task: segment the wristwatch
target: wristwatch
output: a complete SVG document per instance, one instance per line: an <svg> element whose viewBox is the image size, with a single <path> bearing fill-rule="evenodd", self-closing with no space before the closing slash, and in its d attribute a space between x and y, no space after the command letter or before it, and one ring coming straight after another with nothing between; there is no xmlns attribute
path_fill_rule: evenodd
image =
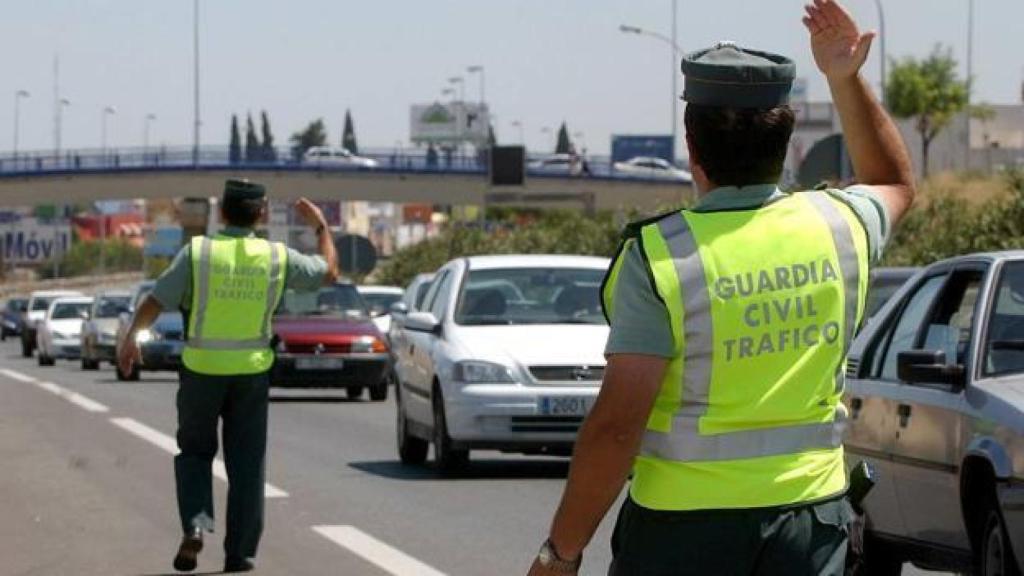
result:
<svg viewBox="0 0 1024 576"><path fill-rule="evenodd" d="M576 574L581 566L582 560L582 554L578 556L575 560L567 560L561 557L558 553L550 538L543 543L537 557L538 562L542 567L555 572L570 574Z"/></svg>
<svg viewBox="0 0 1024 576"><path fill-rule="evenodd" d="M319 224L315 230L315 234L319 237L321 233L323 233L326 229L326 228L325 224Z"/></svg>

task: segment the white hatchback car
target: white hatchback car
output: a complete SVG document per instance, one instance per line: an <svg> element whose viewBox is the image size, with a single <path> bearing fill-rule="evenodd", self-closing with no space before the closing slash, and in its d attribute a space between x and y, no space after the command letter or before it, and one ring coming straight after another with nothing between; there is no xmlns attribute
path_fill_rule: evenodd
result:
<svg viewBox="0 0 1024 576"><path fill-rule="evenodd" d="M52 366L56 359L79 359L81 352L80 337L83 323L88 320L93 298L79 296L77 297L62 297L54 299L50 304L45 316L37 325L37 357L39 366Z"/></svg>
<svg viewBox="0 0 1024 576"><path fill-rule="evenodd" d="M324 146L311 147L303 154L303 163L318 165L326 167L341 167L364 168L370 169L377 168L379 164L376 160L356 155L344 148Z"/></svg>
<svg viewBox="0 0 1024 576"><path fill-rule="evenodd" d="M688 183L693 181L691 173L676 166L664 159L656 157L641 157L632 158L626 161L614 163L613 168L615 173L622 175L661 180L669 180Z"/></svg>
<svg viewBox="0 0 1024 576"><path fill-rule="evenodd" d="M370 312L371 317L374 323L383 335L389 335L392 322L392 314L391 305L402 300L404 293L402 288L393 286L361 285L356 287Z"/></svg>
<svg viewBox="0 0 1024 576"><path fill-rule="evenodd" d="M410 311L403 320L401 344L395 343L397 386L397 430L399 455L404 464L420 464L426 459L429 444L434 444L436 464L442 473L455 472L468 462L470 449L484 449L526 453L569 455L579 427L597 397L605 366L603 350L609 332L600 306L599 289L610 260L604 258L576 256L508 256L465 257L449 262L437 272L421 311Z"/></svg>

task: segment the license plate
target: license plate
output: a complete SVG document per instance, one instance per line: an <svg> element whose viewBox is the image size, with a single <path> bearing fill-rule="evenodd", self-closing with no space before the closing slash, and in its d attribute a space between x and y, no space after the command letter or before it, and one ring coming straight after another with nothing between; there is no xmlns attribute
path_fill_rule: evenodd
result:
<svg viewBox="0 0 1024 576"><path fill-rule="evenodd" d="M341 369L344 364L344 360L340 358L320 357L312 356L310 357L301 357L296 359L296 368L302 370L318 370Z"/></svg>
<svg viewBox="0 0 1024 576"><path fill-rule="evenodd" d="M589 407L588 399L583 397L546 397L540 399L539 406L539 411L541 415L552 416L583 416L587 414Z"/></svg>

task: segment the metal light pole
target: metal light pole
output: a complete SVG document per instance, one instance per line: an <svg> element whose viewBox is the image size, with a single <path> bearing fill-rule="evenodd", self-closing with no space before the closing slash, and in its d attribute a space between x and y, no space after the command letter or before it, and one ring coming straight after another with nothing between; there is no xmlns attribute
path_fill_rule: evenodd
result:
<svg viewBox="0 0 1024 576"><path fill-rule="evenodd" d="M60 98L58 102L55 118L55 153L58 163L61 150L63 113L63 109L71 105L71 101L66 98Z"/></svg>
<svg viewBox="0 0 1024 576"><path fill-rule="evenodd" d="M677 1L673 0L672 5L672 37L659 33L634 26L624 25L619 26L620 33L633 34L654 38L667 44L671 50L672 61L671 114L673 144L675 148L678 137L677 107L679 98L678 89L678 76L680 72L677 68L679 64L679 55L682 51L676 41L676 27Z"/></svg>
<svg viewBox="0 0 1024 576"><path fill-rule="evenodd" d="M545 127L541 127L540 132L546 136L546 140L550 140L552 132L552 128L547 126L543 126ZM552 150L554 150L558 146L554 146L553 145Z"/></svg>
<svg viewBox="0 0 1024 576"><path fill-rule="evenodd" d="M101 149L104 162L105 164L108 156L107 139L107 117L110 115L116 114L116 108L108 105L109 106L104 107L101 113Z"/></svg>
<svg viewBox="0 0 1024 576"><path fill-rule="evenodd" d="M452 88L442 88L441 93L442 96L445 96L450 97L454 103L456 91Z"/></svg>
<svg viewBox="0 0 1024 576"><path fill-rule="evenodd" d="M480 77L480 103L482 107L486 101L485 92L485 68L481 65L475 65L467 67L467 72L471 74L478 73Z"/></svg>
<svg viewBox="0 0 1024 576"><path fill-rule="evenodd" d="M881 98L884 106L887 102L886 90L887 80L887 63L886 42L885 19L882 0L875 0L875 4L878 12L880 51L880 79Z"/></svg>
<svg viewBox="0 0 1024 576"><path fill-rule="evenodd" d="M464 77L460 76L449 77L448 82L453 85L458 84L459 86L460 101L463 102L465 101L465 81Z"/></svg>
<svg viewBox="0 0 1024 576"><path fill-rule="evenodd" d="M969 111L973 97L973 84L974 80L973 73L974 23L975 4L974 0L969 0L968 5L968 17L967 56L967 102ZM971 136L971 121L970 114L966 114L965 149L965 170L970 170Z"/></svg>
<svg viewBox="0 0 1024 576"><path fill-rule="evenodd" d="M15 159L17 161L19 140L20 120L20 103L21 99L30 97L30 93L25 90L18 90L15 92L14 113L13 140L13 154Z"/></svg>
<svg viewBox="0 0 1024 576"><path fill-rule="evenodd" d="M200 117L200 53L199 30L199 0L194 0L194 19L193 23L194 57L194 68L193 72L194 90L193 98L194 110L193 143L193 166L198 165L200 144L200 128L201 124Z"/></svg>
<svg viewBox="0 0 1024 576"><path fill-rule="evenodd" d="M525 147L524 130L522 121L516 120L511 122L511 126L518 129L519 143Z"/></svg>
<svg viewBox="0 0 1024 576"><path fill-rule="evenodd" d="M153 113L148 113L145 117L144 122L143 145L143 156L148 152L149 144L150 122L156 120L157 116Z"/></svg>

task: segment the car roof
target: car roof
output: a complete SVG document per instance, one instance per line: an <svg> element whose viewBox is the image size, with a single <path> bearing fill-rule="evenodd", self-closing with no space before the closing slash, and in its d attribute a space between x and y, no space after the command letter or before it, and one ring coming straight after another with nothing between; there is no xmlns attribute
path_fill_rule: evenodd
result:
<svg viewBox="0 0 1024 576"><path fill-rule="evenodd" d="M101 291L96 293L96 297L129 297L133 294L129 291L121 290L112 290L108 291Z"/></svg>
<svg viewBox="0 0 1024 576"><path fill-rule="evenodd" d="M360 293L373 294L394 294L401 295L404 291L402 288L395 286L361 285L356 287Z"/></svg>
<svg viewBox="0 0 1024 576"><path fill-rule="evenodd" d="M981 252L959 255L938 261L930 265L929 267L952 264L960 262L984 260L982 261L994 262L1024 260L1024 250L1008 250L1004 251Z"/></svg>
<svg viewBox="0 0 1024 576"><path fill-rule="evenodd" d="M610 264L610 259L602 257L571 255L489 255L485 256L474 256L466 258L470 270L517 268L584 268L606 270Z"/></svg>
<svg viewBox="0 0 1024 576"><path fill-rule="evenodd" d="M55 306L58 304L63 304L70 303L74 304L81 303L90 303L93 301L93 297L81 296L73 296L71 297L59 297L54 300L51 304L51 306Z"/></svg>
<svg viewBox="0 0 1024 576"><path fill-rule="evenodd" d="M83 296L82 292L73 290L40 290L31 292L31 298L44 297L78 296Z"/></svg>

